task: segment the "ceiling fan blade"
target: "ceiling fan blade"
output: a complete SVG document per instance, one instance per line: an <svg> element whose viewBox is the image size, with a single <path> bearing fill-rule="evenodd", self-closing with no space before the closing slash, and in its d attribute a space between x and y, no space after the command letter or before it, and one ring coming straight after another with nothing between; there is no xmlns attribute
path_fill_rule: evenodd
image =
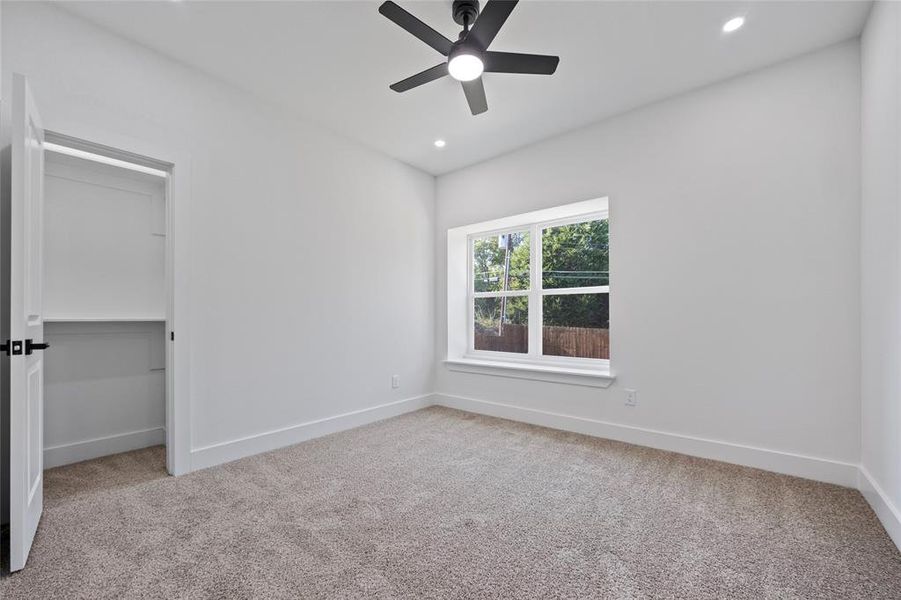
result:
<svg viewBox="0 0 901 600"><path fill-rule="evenodd" d="M451 41L395 3L389 0L383 3L379 8L379 12L398 25L445 56L449 54L453 46Z"/></svg>
<svg viewBox="0 0 901 600"><path fill-rule="evenodd" d="M447 63L440 63L440 64L391 85L389 87L396 92L403 92L448 75Z"/></svg>
<svg viewBox="0 0 901 600"><path fill-rule="evenodd" d="M468 104L473 115L477 115L486 112L488 108L484 87L481 77L474 80L465 82L461 82Z"/></svg>
<svg viewBox="0 0 901 600"><path fill-rule="evenodd" d="M559 61L559 56L539 55L489 51L485 53L484 72L507 73L536 74L550 75L555 72Z"/></svg>
<svg viewBox="0 0 901 600"><path fill-rule="evenodd" d="M489 0L483 8L469 32L466 38L475 40L482 50L487 49L490 44L496 36L510 14L517 4L518 0Z"/></svg>

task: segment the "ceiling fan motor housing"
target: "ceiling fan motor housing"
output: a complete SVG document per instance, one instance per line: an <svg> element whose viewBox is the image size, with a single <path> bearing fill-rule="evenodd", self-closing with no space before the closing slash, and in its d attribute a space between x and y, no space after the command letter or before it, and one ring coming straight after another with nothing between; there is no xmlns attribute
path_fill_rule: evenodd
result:
<svg viewBox="0 0 901 600"><path fill-rule="evenodd" d="M478 0L454 0L452 7L452 15L455 22L462 26L472 26L479 14L480 9Z"/></svg>

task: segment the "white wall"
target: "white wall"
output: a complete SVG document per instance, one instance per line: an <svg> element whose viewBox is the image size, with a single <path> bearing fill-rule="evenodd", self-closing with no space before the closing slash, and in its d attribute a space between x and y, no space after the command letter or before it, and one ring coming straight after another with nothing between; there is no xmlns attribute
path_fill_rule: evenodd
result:
<svg viewBox="0 0 901 600"><path fill-rule="evenodd" d="M190 281L191 330L192 446L196 449L431 392L434 359L433 248L434 178L278 111L255 98L113 35L56 8L40 4L3 3L3 84L16 72L27 74L47 128L64 133L73 128L135 140L191 156ZM400 375L400 389L391 389L391 374ZM238 453L254 450L253 446L239 445Z"/></svg>
<svg viewBox="0 0 901 600"><path fill-rule="evenodd" d="M859 48L856 40L671 99L437 179L436 323L437 388L445 403L844 483L853 485L859 453L859 375L860 177ZM448 228L600 196L610 197L612 369L619 377L607 390L448 371L440 362L446 350L445 249ZM638 407L624 407L624 388L638 389ZM803 456L763 453L750 448L708 444L706 439Z"/></svg>
<svg viewBox="0 0 901 600"><path fill-rule="evenodd" d="M862 488L898 545L901 546L901 402L901 178L901 37L901 5L894 2L877 2L873 9L862 38L862 268L862 430L861 459L864 475Z"/></svg>

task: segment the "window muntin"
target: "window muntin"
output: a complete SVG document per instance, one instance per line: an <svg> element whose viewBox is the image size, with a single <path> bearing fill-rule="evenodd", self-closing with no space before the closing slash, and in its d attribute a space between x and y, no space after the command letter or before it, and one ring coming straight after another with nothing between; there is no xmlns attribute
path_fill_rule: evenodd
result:
<svg viewBox="0 0 901 600"><path fill-rule="evenodd" d="M470 261L469 278L469 352L482 358L498 358L544 362L607 362L609 357L609 225L606 214L591 214L556 222L532 223L529 227L469 236Z"/></svg>

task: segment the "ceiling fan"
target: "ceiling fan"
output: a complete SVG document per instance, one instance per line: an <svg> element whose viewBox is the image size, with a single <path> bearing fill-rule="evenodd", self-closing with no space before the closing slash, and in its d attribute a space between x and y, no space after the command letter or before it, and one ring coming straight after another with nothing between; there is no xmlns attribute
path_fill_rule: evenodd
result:
<svg viewBox="0 0 901 600"><path fill-rule="evenodd" d="M473 116L487 111L487 101L481 75L485 73L554 74L560 57L554 56L489 51L487 50L519 0L489 0L481 12L478 0L454 0L452 7L452 15L455 22L464 28L454 43L392 1L388 0L379 7L380 13L446 57L446 61L389 86L394 91L403 92L448 75L461 82L466 98Z"/></svg>

